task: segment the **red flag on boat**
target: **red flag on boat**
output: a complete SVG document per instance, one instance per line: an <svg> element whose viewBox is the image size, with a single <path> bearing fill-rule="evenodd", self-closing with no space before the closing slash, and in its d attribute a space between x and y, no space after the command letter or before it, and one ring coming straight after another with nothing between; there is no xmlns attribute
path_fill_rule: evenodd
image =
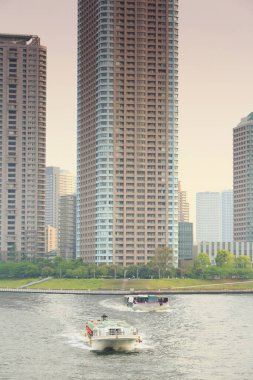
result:
<svg viewBox="0 0 253 380"><path fill-rule="evenodd" d="M87 331L89 335L93 335L93 332L87 324L86 327L86 331Z"/></svg>

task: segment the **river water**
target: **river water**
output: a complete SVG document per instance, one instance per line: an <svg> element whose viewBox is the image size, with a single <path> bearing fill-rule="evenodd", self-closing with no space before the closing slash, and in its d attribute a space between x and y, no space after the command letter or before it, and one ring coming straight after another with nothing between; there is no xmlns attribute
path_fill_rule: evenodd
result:
<svg viewBox="0 0 253 380"><path fill-rule="evenodd" d="M122 296L28 294L0 293L0 379L23 380L43 379L50 380L72 379L95 380L206 380L220 380L253 380L253 295L170 295L170 309L165 312L134 312L123 305ZM110 318L123 319L137 327L142 339L140 349L133 353L99 353L91 352L84 339L85 320L99 318L105 312Z"/></svg>

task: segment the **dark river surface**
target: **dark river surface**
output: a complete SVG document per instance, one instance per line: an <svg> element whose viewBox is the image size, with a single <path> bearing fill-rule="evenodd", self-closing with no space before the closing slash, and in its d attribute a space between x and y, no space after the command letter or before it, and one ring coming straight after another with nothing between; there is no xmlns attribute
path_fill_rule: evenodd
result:
<svg viewBox="0 0 253 380"><path fill-rule="evenodd" d="M253 295L170 295L170 309L166 312L134 312L123 306L123 296L22 294L0 293L0 379L17 379L21 380L44 379L124 380L154 380L158 379L193 380L218 379L233 380L253 380ZM95 319L105 312L110 318L123 319L137 327L143 341L138 352L132 353L99 353L91 352L84 339L85 321L90 318Z"/></svg>

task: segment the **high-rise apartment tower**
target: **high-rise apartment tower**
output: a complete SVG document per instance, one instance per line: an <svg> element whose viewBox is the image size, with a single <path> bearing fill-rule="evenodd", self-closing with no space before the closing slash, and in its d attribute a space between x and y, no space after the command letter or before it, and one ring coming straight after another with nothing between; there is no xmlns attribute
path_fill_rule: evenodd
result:
<svg viewBox="0 0 253 380"><path fill-rule="evenodd" d="M78 0L78 136L77 225L77 253L88 262L103 263L113 263L120 265L147 263L153 256L158 247L171 247L177 261L178 247L177 191L178 185L178 109L178 0L145 0L141 1L115 0Z"/></svg>
<svg viewBox="0 0 253 380"><path fill-rule="evenodd" d="M234 241L253 242L253 112L246 117L242 119L238 126L233 129L233 178L234 200Z"/></svg>
<svg viewBox="0 0 253 380"><path fill-rule="evenodd" d="M43 255L45 251L45 164L46 142L46 48L40 45L40 40L37 36L29 35L16 35L0 34L0 163L0 176L1 180L0 197L0 248L1 256L4 260L9 255L14 255L19 259L22 255L30 257L36 255Z"/></svg>

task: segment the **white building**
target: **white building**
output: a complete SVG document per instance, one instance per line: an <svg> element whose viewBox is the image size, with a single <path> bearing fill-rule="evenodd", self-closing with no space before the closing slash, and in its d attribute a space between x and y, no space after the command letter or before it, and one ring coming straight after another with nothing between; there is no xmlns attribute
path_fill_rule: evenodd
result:
<svg viewBox="0 0 253 380"><path fill-rule="evenodd" d="M197 193L196 198L196 237L197 241L218 241L231 242L233 239L233 194L232 190L228 190L221 192L203 192Z"/></svg>
<svg viewBox="0 0 253 380"><path fill-rule="evenodd" d="M221 231L221 241L224 242L229 242L233 241L233 190L226 190L228 191L223 191L221 194L221 219L222 217L221 226L222 230Z"/></svg>

